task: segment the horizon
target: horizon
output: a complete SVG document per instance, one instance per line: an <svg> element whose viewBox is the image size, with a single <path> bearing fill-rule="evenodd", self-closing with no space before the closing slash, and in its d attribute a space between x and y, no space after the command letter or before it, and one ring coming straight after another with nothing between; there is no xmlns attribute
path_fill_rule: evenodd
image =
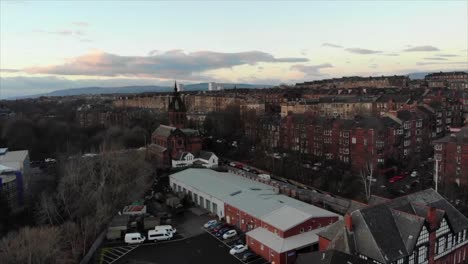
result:
<svg viewBox="0 0 468 264"><path fill-rule="evenodd" d="M186 84L209 82L275 85L351 76L405 75L411 73L449 71L466 71L468 67L468 36L459 36L468 30L467 1L438 2L430 1L396 2L334 1L294 2L212 2L208 1L188 2L92 2L1 1L0 6L0 99L46 93L57 90L88 87L159 86L170 86L174 79Z"/></svg>

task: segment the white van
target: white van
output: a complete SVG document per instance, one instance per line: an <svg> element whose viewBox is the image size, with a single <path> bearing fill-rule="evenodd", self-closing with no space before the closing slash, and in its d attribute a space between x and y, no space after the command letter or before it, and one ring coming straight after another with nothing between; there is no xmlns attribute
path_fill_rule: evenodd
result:
<svg viewBox="0 0 468 264"><path fill-rule="evenodd" d="M125 240L124 238L125 243L130 244L139 244L144 242L146 238L141 234L139 233L128 233L126 234L125 235Z"/></svg>
<svg viewBox="0 0 468 264"><path fill-rule="evenodd" d="M173 236L174 235L170 232L169 231L160 229L161 230L149 230L148 233L148 241L155 241L153 242L168 240L172 238Z"/></svg>
<svg viewBox="0 0 468 264"><path fill-rule="evenodd" d="M172 234L174 234L178 231L170 225L158 225L160 226L155 226L155 231L164 230L165 230L171 233Z"/></svg>

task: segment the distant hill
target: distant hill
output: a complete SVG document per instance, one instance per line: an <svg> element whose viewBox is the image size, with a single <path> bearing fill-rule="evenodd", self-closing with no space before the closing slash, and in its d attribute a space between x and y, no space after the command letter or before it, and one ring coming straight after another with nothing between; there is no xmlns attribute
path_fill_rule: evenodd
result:
<svg viewBox="0 0 468 264"><path fill-rule="evenodd" d="M411 73L405 74L411 79L424 79L425 76L433 72L417 72L415 73Z"/></svg>
<svg viewBox="0 0 468 264"><path fill-rule="evenodd" d="M43 96L63 96L86 95L109 94L133 94L153 92L169 92L173 90L173 86L125 86L123 87L93 87L75 88L59 90L53 91L48 93L19 97L15 97L14 99L36 98ZM236 87L241 88L268 88L273 86L269 85L245 84L243 83L237 84L225 83L227 84L223 84L224 88L228 89ZM184 86L184 91L203 91L208 90L208 83L199 83L197 84L188 84Z"/></svg>

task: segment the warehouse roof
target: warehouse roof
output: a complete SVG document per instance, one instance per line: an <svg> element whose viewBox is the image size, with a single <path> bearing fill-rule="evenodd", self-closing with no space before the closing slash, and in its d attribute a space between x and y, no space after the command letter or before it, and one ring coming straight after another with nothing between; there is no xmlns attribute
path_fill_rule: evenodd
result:
<svg viewBox="0 0 468 264"><path fill-rule="evenodd" d="M214 197L255 217L260 218L264 221L277 228L284 231L301 223L308 219L315 217L339 217L339 215L278 193L277 189L269 185L230 173L213 171L208 169L186 169L186 170L173 174L170 177L185 184Z"/></svg>

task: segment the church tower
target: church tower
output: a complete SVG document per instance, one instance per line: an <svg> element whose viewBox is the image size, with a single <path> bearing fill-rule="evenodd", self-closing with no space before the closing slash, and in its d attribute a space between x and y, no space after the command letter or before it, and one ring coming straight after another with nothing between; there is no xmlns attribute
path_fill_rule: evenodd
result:
<svg viewBox="0 0 468 264"><path fill-rule="evenodd" d="M185 128L187 122L186 111L186 107L182 99L181 98L177 88L177 84L175 81L174 87L174 91L173 96L169 103L168 111L169 115L169 125L178 128Z"/></svg>

